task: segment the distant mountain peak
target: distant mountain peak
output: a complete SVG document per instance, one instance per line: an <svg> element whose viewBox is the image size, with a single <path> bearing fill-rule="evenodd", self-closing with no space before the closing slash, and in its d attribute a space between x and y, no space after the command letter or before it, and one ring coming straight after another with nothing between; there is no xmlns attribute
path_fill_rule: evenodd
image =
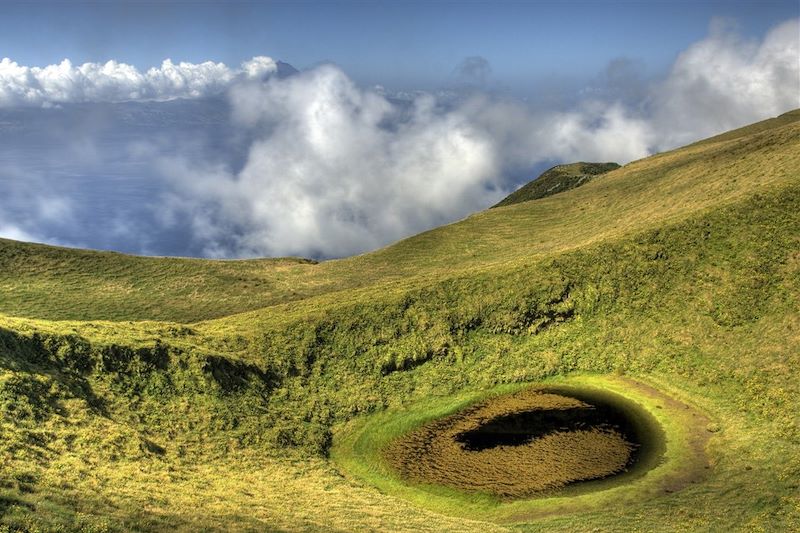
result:
<svg viewBox="0 0 800 533"><path fill-rule="evenodd" d="M300 73L297 69L290 64L279 60L276 62L277 70L277 74L278 78L286 78L294 75Z"/></svg>

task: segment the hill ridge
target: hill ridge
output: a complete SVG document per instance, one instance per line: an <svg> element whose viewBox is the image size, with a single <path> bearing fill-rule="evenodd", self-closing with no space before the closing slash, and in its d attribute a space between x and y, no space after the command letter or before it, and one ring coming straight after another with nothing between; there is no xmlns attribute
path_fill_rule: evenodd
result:
<svg viewBox="0 0 800 533"><path fill-rule="evenodd" d="M54 248L43 245L17 245L0 240L0 312L12 315L54 319L166 320L191 323L285 302L298 301L317 294L398 281L418 280L549 253L624 234L639 225L650 226L701 209L709 209L792 178L792 165L797 165L797 155L781 152L782 147L800 142L800 113L790 123L780 124L759 132L722 143L695 144L633 162L583 186L529 203L520 203L479 212L459 222L431 230L359 256L312 264L292 259L231 260L227 261L167 258L161 259ZM725 164L731 172L715 172L717 166Z"/></svg>
<svg viewBox="0 0 800 533"><path fill-rule="evenodd" d="M598 176L621 167L618 163L598 163L576 162L578 163L560 164L552 167L541 174L536 178L524 185L490 208L495 208L551 196L583 185Z"/></svg>

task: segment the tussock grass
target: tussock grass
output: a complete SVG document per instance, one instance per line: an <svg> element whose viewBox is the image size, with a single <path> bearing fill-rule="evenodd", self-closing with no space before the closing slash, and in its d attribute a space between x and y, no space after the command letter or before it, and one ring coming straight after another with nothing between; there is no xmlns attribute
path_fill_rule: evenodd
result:
<svg viewBox="0 0 800 533"><path fill-rule="evenodd" d="M567 396L540 391L527 390L507 397L494 398L460 412L424 425L392 442L385 451L387 461L395 467L403 477L414 483L442 484L459 489L485 492L505 498L527 496L549 489L559 488L570 483L608 477L624 470L631 461L633 452L638 445L609 420L598 421L572 428L564 427L573 411L583 412L596 409L593 405ZM477 451L464 446L463 435L477 432L488 425L529 411L544 414L565 413L549 432L517 443L492 446ZM541 429L548 424L542 416L539 421L520 421L532 425L527 431Z"/></svg>

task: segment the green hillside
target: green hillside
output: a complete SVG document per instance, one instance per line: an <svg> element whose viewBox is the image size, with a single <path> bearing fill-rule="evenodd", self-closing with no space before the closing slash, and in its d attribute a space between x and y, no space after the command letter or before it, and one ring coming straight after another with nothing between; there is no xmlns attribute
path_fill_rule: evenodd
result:
<svg viewBox="0 0 800 533"><path fill-rule="evenodd" d="M542 198L563 192L583 185L595 177L621 167L616 163L590 163L581 162L577 163L558 165L547 170L534 180L523 186L492 207L500 207Z"/></svg>
<svg viewBox="0 0 800 533"><path fill-rule="evenodd" d="M296 259L235 261L147 258L0 241L0 522L7 530L38 531L216 530L221 531L787 531L800 529L800 424L798 418L800 355L800 113L795 112L729 134L637 161L557 195L492 209L368 254L316 264ZM664 463L642 477L598 490L511 502L397 481L381 461L382 445L416 425L493 394L540 382L584 383L623 394L656 417L668 436Z"/></svg>

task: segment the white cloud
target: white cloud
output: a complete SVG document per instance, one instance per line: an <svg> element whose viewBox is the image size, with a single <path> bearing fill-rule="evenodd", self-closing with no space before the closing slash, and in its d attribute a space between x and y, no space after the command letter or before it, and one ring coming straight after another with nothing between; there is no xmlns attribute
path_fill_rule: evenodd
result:
<svg viewBox="0 0 800 533"><path fill-rule="evenodd" d="M256 133L243 169L234 174L221 165L206 165L186 157L163 157L160 170L168 179L170 192L165 198L160 221L167 225L190 220L193 238L200 244L205 255L217 257L295 255L321 257L344 256L373 249L409 235L455 220L493 204L510 191L510 175L545 161L608 160L625 162L647 155L652 134L645 120L631 116L622 106L590 103L570 113L535 113L519 103L476 96L443 109L431 95L416 95L407 109L370 90L359 89L341 70L327 65L288 79L235 87L230 94L234 117L243 127Z"/></svg>
<svg viewBox="0 0 800 533"><path fill-rule="evenodd" d="M659 147L673 147L766 118L800 106L800 19L792 19L774 28L759 42L741 39L726 22L718 20L712 23L709 37L691 46L677 58L666 81L654 88L652 96L653 124L661 133Z"/></svg>
<svg viewBox="0 0 800 533"><path fill-rule="evenodd" d="M34 242L38 240L35 236L29 233L15 225L8 223L4 223L0 221L0 238L10 239L19 241Z"/></svg>
<svg viewBox="0 0 800 533"><path fill-rule="evenodd" d="M798 88L798 23L795 19L772 30L760 44L741 41L729 32L713 29L709 37L680 54L667 78L649 88L647 102L634 107L621 100L586 99L570 111L538 111L519 102L479 94L441 106L435 97L420 93L407 98L407 108L384 97L383 92L359 89L343 72L332 66L322 66L289 79L233 86L230 95L235 121L256 136L243 169L234 174L219 166L209 168L177 158L166 159L163 168L172 186L164 220L191 219L194 237L209 256L289 255L340 256L366 251L428 228L457 219L493 203L509 191L510 174L546 161L629 161L800 106Z"/></svg>
<svg viewBox="0 0 800 533"><path fill-rule="evenodd" d="M609 161L628 162L648 155L654 138L652 128L646 119L632 112L617 102L585 101L571 111L535 111L518 102L508 101L499 101L486 97L474 96L460 107L459 111L472 122L492 140L498 153L498 159L504 166L497 171L502 172L516 168L528 168L543 161Z"/></svg>
<svg viewBox="0 0 800 533"><path fill-rule="evenodd" d="M74 207L70 199L50 183L45 175L39 172L33 172L10 161L5 160L0 168L0 182L3 186L3 195L0 204L0 237L23 241L48 242L52 244L67 245L70 240L59 238L52 230L75 225Z"/></svg>
<svg viewBox="0 0 800 533"><path fill-rule="evenodd" d="M221 93L238 80L259 80L276 72L278 64L270 58L261 56L247 61L238 69L231 69L224 64L209 61L198 64L182 62L177 64L168 59L159 67L142 72L130 65L114 61L74 65L67 59L56 65L50 65L42 68L22 66L8 58L0 60L0 107L23 106L48 106L56 104L83 102L115 102L135 100L163 100L206 96Z"/></svg>
<svg viewBox="0 0 800 533"><path fill-rule="evenodd" d="M377 93L360 89L342 72L333 66L324 66L291 78L235 88L231 95L234 114L246 127L256 128L263 133L251 147L246 166L235 176L219 168L199 168L183 160L167 159L164 169L173 179L174 195L169 196L170 207L191 216L195 235L206 241L207 255L346 255L376 247L409 234L456 218L484 206L488 198L499 196L498 185L496 153L490 139L459 113L438 112L431 97L418 98L405 119L386 127L398 110Z"/></svg>

